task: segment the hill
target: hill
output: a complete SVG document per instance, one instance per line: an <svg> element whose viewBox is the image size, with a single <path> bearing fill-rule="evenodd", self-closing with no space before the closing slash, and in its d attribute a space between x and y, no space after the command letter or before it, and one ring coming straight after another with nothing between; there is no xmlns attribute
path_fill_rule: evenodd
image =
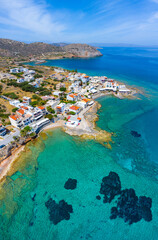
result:
<svg viewBox="0 0 158 240"><path fill-rule="evenodd" d="M23 57L34 56L38 56L45 55L43 56L51 55L55 55L59 54L61 55L68 54L72 54L72 57L90 57L101 56L102 54L95 48L86 44L71 44L64 46L58 46L46 43L40 42L30 43L28 44L23 42L0 38L0 56L3 57L15 57L19 56Z"/></svg>

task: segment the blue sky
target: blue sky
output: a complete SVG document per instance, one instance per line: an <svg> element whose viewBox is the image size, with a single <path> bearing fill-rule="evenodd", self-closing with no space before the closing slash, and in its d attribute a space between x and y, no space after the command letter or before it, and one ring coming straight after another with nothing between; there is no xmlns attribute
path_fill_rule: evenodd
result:
<svg viewBox="0 0 158 240"><path fill-rule="evenodd" d="M92 43L124 43L148 45L158 45L158 0L75 0L62 0L58 1L52 0L0 0L0 37L29 42L35 41L58 42Z"/></svg>

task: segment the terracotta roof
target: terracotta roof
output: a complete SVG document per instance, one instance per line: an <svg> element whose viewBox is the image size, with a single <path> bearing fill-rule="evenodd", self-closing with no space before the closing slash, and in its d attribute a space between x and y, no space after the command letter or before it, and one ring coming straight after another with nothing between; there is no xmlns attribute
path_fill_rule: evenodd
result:
<svg viewBox="0 0 158 240"><path fill-rule="evenodd" d="M86 102L86 103L92 100L88 99L84 99L82 100Z"/></svg>
<svg viewBox="0 0 158 240"><path fill-rule="evenodd" d="M38 109L44 110L46 108L42 106L41 106L37 108L40 108Z"/></svg>
<svg viewBox="0 0 158 240"><path fill-rule="evenodd" d="M72 98L74 98L74 94L72 94L68 95Z"/></svg>
<svg viewBox="0 0 158 240"><path fill-rule="evenodd" d="M77 106L71 106L70 109L73 110L78 110L80 108Z"/></svg>
<svg viewBox="0 0 158 240"><path fill-rule="evenodd" d="M14 115L10 115L10 119L11 118L16 121L19 117L20 116Z"/></svg>
<svg viewBox="0 0 158 240"><path fill-rule="evenodd" d="M24 106L21 106L22 109L28 110L28 108Z"/></svg>
<svg viewBox="0 0 158 240"><path fill-rule="evenodd" d="M22 115L25 113L23 109L19 109L18 111L17 109L17 113L21 114Z"/></svg>

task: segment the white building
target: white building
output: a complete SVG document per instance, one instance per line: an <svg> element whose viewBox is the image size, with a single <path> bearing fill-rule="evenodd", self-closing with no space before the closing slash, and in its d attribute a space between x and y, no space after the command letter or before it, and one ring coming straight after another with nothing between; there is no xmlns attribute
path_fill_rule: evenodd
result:
<svg viewBox="0 0 158 240"><path fill-rule="evenodd" d="M9 118L10 121L12 126L17 127L15 128L20 128L24 125L23 124L21 120L20 116L16 115L10 115Z"/></svg>
<svg viewBox="0 0 158 240"><path fill-rule="evenodd" d="M29 97L24 96L23 98L23 102L28 104L28 106L31 102L31 98Z"/></svg>
<svg viewBox="0 0 158 240"><path fill-rule="evenodd" d="M74 93L75 94L68 94L67 96L67 100L70 101L77 101L78 97L78 95Z"/></svg>

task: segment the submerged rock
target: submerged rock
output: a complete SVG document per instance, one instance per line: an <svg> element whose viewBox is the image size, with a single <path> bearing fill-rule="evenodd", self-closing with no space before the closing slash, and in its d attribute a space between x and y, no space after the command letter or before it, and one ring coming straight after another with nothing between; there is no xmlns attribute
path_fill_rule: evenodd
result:
<svg viewBox="0 0 158 240"><path fill-rule="evenodd" d="M100 193L104 195L104 203L110 202L109 203L113 200L116 195L120 194L121 190L121 184L118 174L114 172L110 172L108 176L104 177L102 180L100 191Z"/></svg>
<svg viewBox="0 0 158 240"><path fill-rule="evenodd" d="M64 186L64 188L69 190L70 188L72 190L76 188L77 184L77 180L75 179L73 179L69 178L66 182Z"/></svg>
<svg viewBox="0 0 158 240"><path fill-rule="evenodd" d="M142 196L138 198L135 193L134 189L126 189L122 191L119 198L118 197L117 207L113 207L111 210L111 214L110 218L114 220L117 216L124 219L124 221L129 223L130 224L135 223L139 221L143 218L146 221L151 221L152 219L152 215L151 210L152 202L151 198L143 196Z"/></svg>
<svg viewBox="0 0 158 240"><path fill-rule="evenodd" d="M32 198L32 201L35 201L36 194L36 192Z"/></svg>
<svg viewBox="0 0 158 240"><path fill-rule="evenodd" d="M96 197L97 200L101 200L101 198L98 194Z"/></svg>
<svg viewBox="0 0 158 240"><path fill-rule="evenodd" d="M131 133L132 136L137 137L142 137L140 136L142 135L137 132L132 130Z"/></svg>
<svg viewBox="0 0 158 240"><path fill-rule="evenodd" d="M73 210L72 205L67 204L64 200L59 201L59 204L57 204L51 197L46 203L45 201L45 205L49 211L49 217L50 221L52 221L54 225L58 224L61 221L65 219L65 220L69 220L70 218L70 213L73 213Z"/></svg>

